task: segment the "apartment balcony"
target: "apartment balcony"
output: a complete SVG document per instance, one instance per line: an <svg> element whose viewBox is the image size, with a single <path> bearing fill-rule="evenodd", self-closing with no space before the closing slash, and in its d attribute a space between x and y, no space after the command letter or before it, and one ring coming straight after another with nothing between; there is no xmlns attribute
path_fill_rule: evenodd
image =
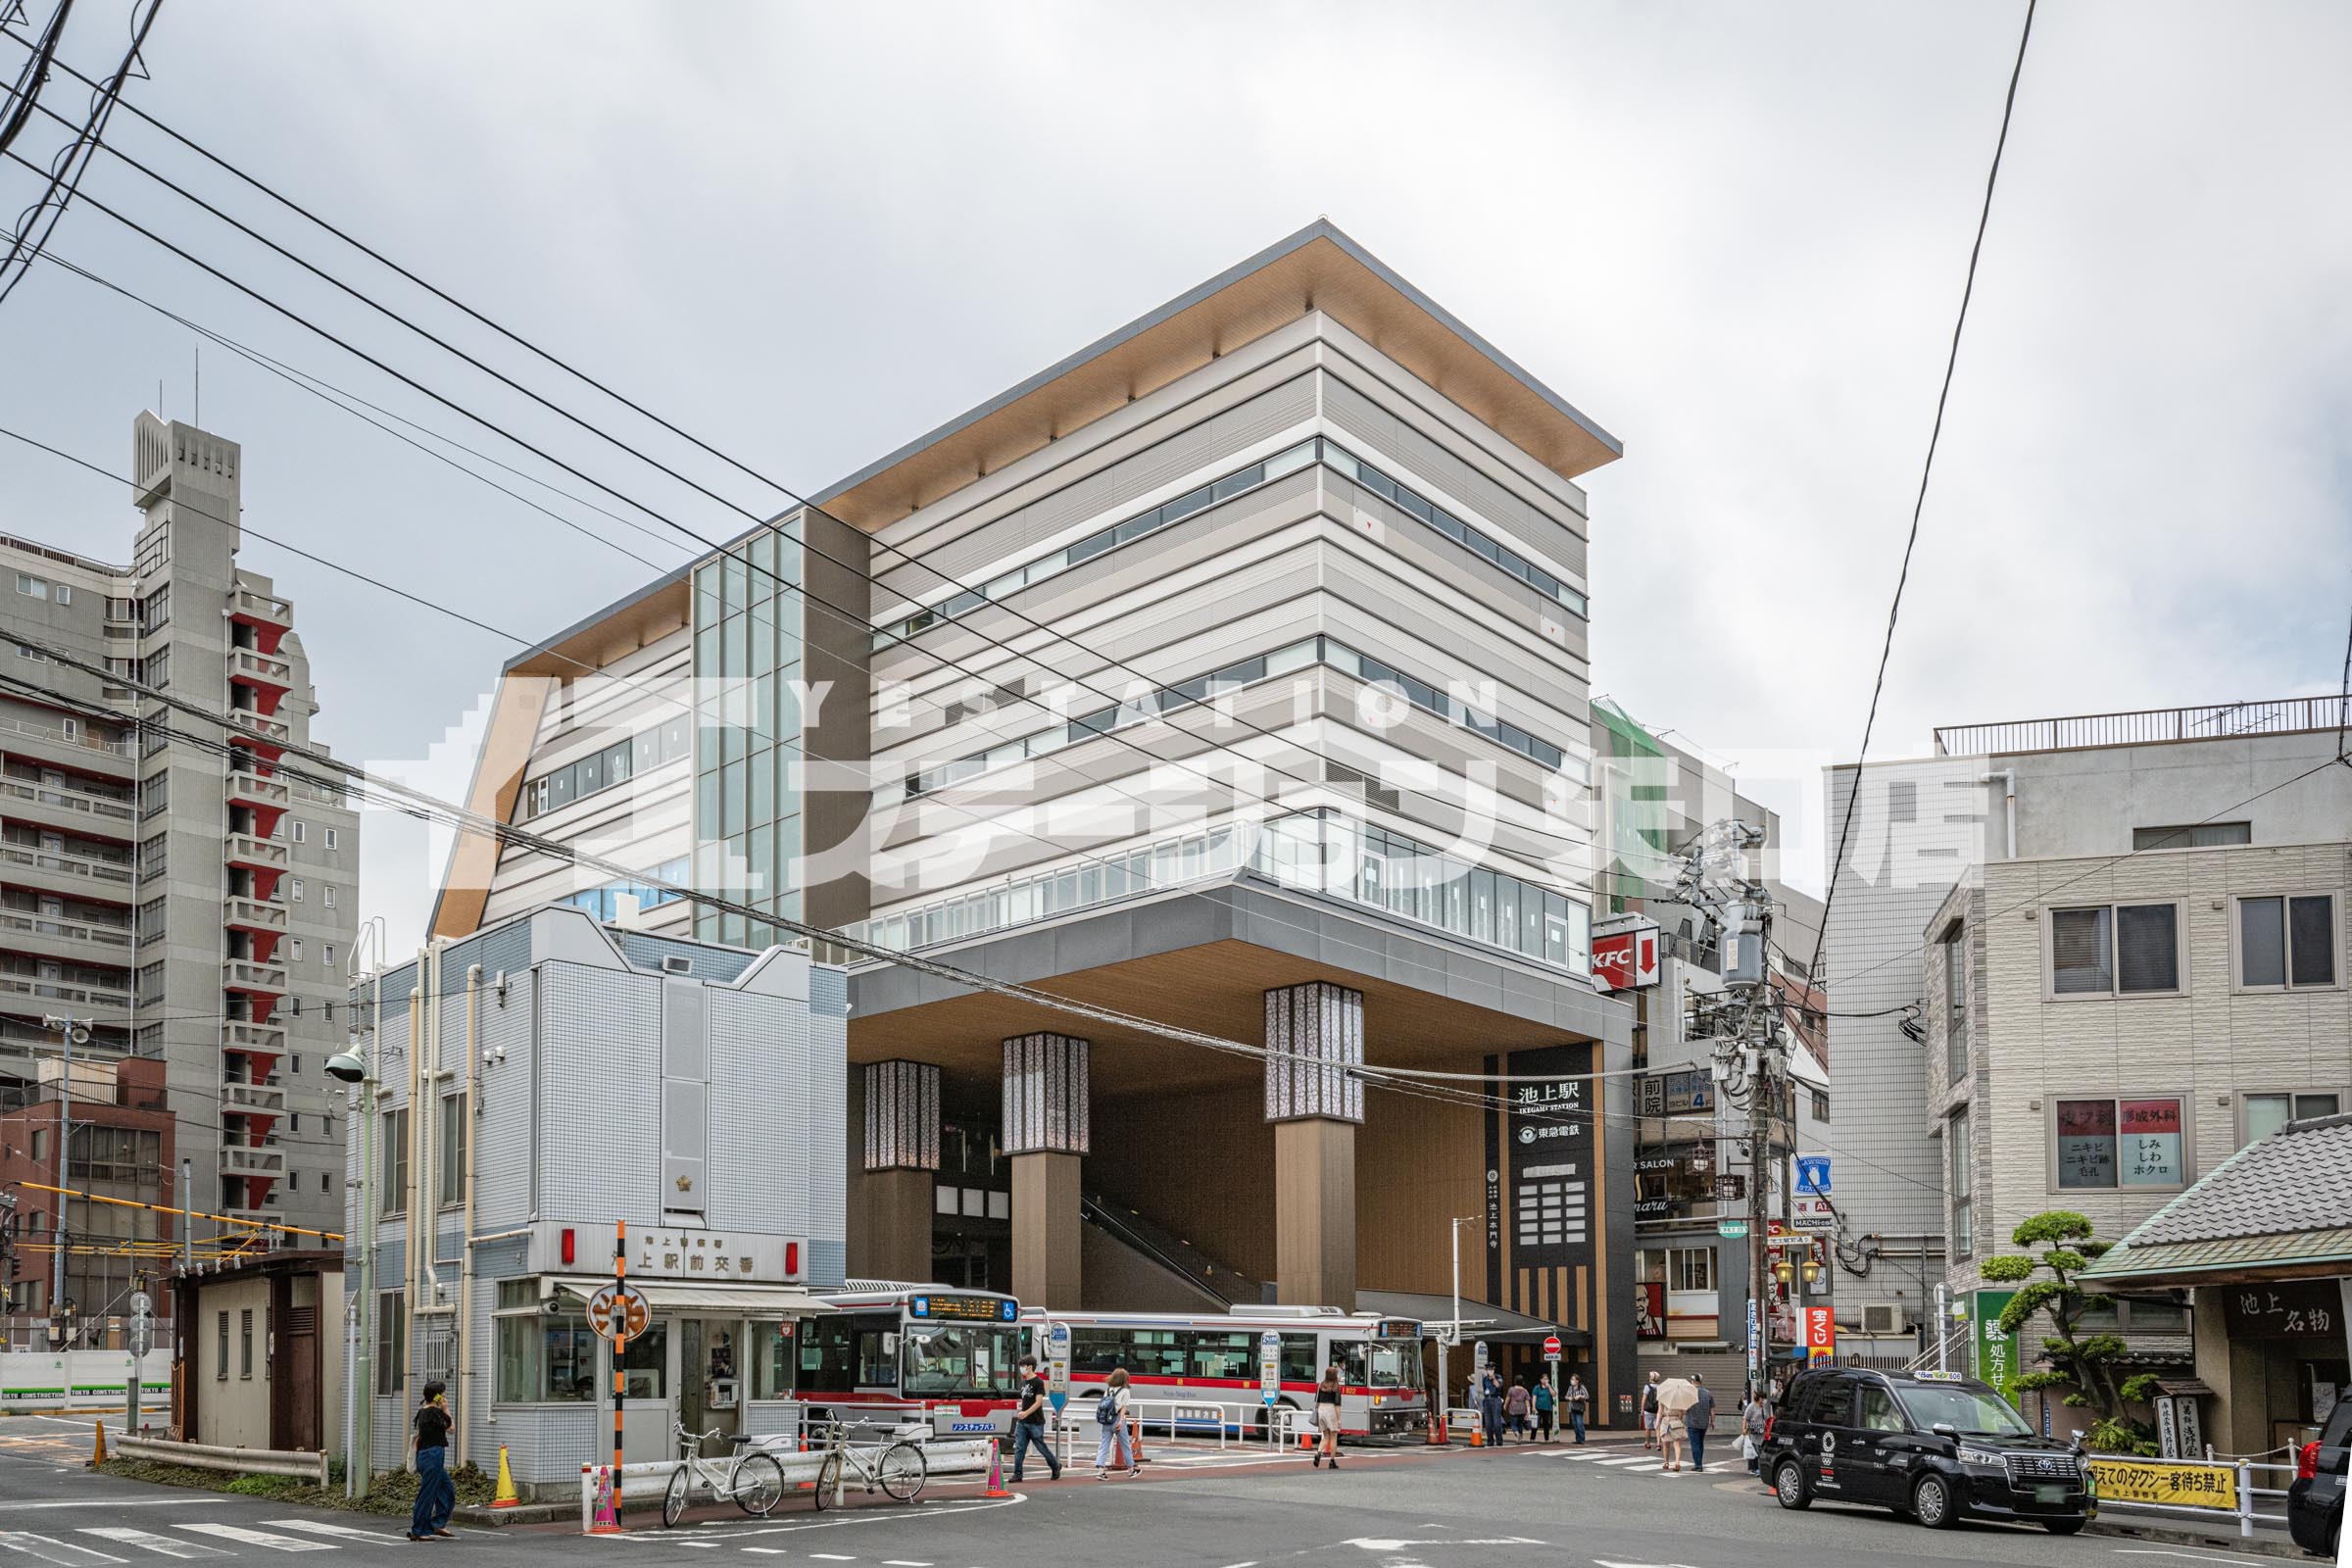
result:
<svg viewBox="0 0 2352 1568"><path fill-rule="evenodd" d="M41 723L27 718L0 717L0 747L10 755L80 768L105 769L118 763L128 780L135 755L129 741L107 739L90 733L86 725L76 725L71 734L61 725Z"/></svg>
<svg viewBox="0 0 2352 1568"><path fill-rule="evenodd" d="M128 840L135 836L137 817L134 803L70 787L12 777L0 777L0 810L11 819L85 836Z"/></svg>
<svg viewBox="0 0 2352 1568"><path fill-rule="evenodd" d="M282 1023L230 1019L224 1025L223 1048L228 1051L274 1058L285 1054L287 1047L287 1030Z"/></svg>
<svg viewBox="0 0 2352 1568"><path fill-rule="evenodd" d="M273 1116L284 1114L285 1091L279 1086L258 1083L229 1082L223 1085L220 1107L227 1113Z"/></svg>
<svg viewBox="0 0 2352 1568"><path fill-rule="evenodd" d="M281 996L287 991L287 970L282 962L231 957L223 960L222 988L227 991L251 995Z"/></svg>
<svg viewBox="0 0 2352 1568"><path fill-rule="evenodd" d="M274 653L285 631L290 629L292 617L291 603L285 599L265 595L240 584L229 597L228 613L230 620L254 627L264 652Z"/></svg>
<svg viewBox="0 0 2352 1568"><path fill-rule="evenodd" d="M293 674L290 661L275 654L248 648L231 648L226 655L228 678L233 682L282 694L293 686Z"/></svg>
<svg viewBox="0 0 2352 1568"><path fill-rule="evenodd" d="M221 1175L232 1177L265 1177L274 1179L282 1177L285 1170L285 1156L281 1150L264 1147L243 1146L230 1144L222 1146L220 1152Z"/></svg>
<svg viewBox="0 0 2352 1568"><path fill-rule="evenodd" d="M19 974L0 974L0 1007L15 1002L21 1007L25 1000L44 1005L54 1003L81 1006L127 1008L130 1002L129 989L54 981Z"/></svg>
<svg viewBox="0 0 2352 1568"><path fill-rule="evenodd" d="M286 843L250 834L232 833L224 837L224 858L228 865L260 873L281 873L287 869L289 861L289 849Z"/></svg>
<svg viewBox="0 0 2352 1568"><path fill-rule="evenodd" d="M255 772L239 769L227 773L224 792L227 804L246 808L268 817L273 830L275 817L290 807L290 788L285 780L264 776Z"/></svg>
<svg viewBox="0 0 2352 1568"><path fill-rule="evenodd" d="M127 924L117 926L13 910L0 910L0 950L74 962L128 965L132 935Z"/></svg>
<svg viewBox="0 0 2352 1568"><path fill-rule="evenodd" d="M260 936L281 937L288 931L289 911L281 905L246 897L232 897L225 901L223 923L228 928Z"/></svg>
<svg viewBox="0 0 2352 1568"><path fill-rule="evenodd" d="M283 721L250 709L234 709L230 714L238 729L270 748L282 748L291 744L291 727ZM233 742L241 738L233 732L229 738Z"/></svg>
<svg viewBox="0 0 2352 1568"><path fill-rule="evenodd" d="M0 881L69 896L114 903L127 903L133 892L134 874L130 864L17 844L0 844Z"/></svg>

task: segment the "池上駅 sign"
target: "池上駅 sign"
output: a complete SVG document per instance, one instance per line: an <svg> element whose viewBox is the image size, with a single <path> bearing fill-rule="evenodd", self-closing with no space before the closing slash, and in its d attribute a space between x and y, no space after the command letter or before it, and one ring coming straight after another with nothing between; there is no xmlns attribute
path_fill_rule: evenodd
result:
<svg viewBox="0 0 2352 1568"><path fill-rule="evenodd" d="M2129 1502L2233 1512L2239 1507L2235 1468L2230 1465L2094 1456L2084 1462L2096 1480L2096 1493L2101 1501Z"/></svg>
<svg viewBox="0 0 2352 1568"><path fill-rule="evenodd" d="M1659 931L1653 924L1593 937L1591 950L1591 967L1595 985L1604 992L1658 984L1660 976Z"/></svg>

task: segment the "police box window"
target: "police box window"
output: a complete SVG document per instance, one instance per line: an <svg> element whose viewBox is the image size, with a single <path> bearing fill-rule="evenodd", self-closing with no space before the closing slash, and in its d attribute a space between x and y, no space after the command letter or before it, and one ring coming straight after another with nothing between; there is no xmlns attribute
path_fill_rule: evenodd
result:
<svg viewBox="0 0 2352 1568"><path fill-rule="evenodd" d="M2055 1184L2058 1189L2177 1188L2186 1184L2183 1100L2178 1097L2065 1099L2053 1101Z"/></svg>

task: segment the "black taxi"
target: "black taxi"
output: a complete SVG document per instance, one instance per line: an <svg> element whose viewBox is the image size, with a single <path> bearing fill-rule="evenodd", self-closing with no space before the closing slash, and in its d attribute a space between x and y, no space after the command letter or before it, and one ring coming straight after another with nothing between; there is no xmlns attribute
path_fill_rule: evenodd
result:
<svg viewBox="0 0 2352 1568"><path fill-rule="evenodd" d="M1969 1518L2039 1524L2057 1535L2079 1532L2095 1511L2089 1481L2078 1450L2035 1435L1999 1393L1986 1383L1943 1372L1820 1368L1799 1373L1790 1381L1761 1445L1759 1469L1784 1508L1802 1509L1817 1499L1885 1506L1939 1529Z"/></svg>

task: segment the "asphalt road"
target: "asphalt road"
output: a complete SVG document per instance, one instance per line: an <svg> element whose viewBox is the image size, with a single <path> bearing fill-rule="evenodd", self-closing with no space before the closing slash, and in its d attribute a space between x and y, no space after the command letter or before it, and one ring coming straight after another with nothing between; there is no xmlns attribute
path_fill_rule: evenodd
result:
<svg viewBox="0 0 2352 1568"><path fill-rule="evenodd" d="M1031 1478L1009 1500L985 1500L971 1485L933 1488L912 1507L878 1499L817 1514L796 1500L761 1522L723 1507L700 1508L676 1531L632 1512L627 1536L584 1539L564 1525L462 1532L459 1542L409 1544L402 1519L298 1509L262 1499L152 1487L86 1472L86 1423L0 1419L0 1568L164 1568L167 1559L214 1568L256 1568L291 1551L368 1558L446 1556L523 1567L720 1557L738 1568L1152 1568L1159 1564L1228 1568L2187 1568L2187 1564L2266 1566L2279 1561L2230 1550L1978 1526L1935 1533L1884 1513L1820 1506L1798 1514L1782 1510L1743 1472L1669 1475L1648 1469L1637 1447L1589 1448L1582 1458L1543 1449L1350 1455L1337 1472L1166 1451L1141 1479L1099 1482L1077 1467L1059 1484ZM344 1568L336 1556L318 1555L308 1568Z"/></svg>

